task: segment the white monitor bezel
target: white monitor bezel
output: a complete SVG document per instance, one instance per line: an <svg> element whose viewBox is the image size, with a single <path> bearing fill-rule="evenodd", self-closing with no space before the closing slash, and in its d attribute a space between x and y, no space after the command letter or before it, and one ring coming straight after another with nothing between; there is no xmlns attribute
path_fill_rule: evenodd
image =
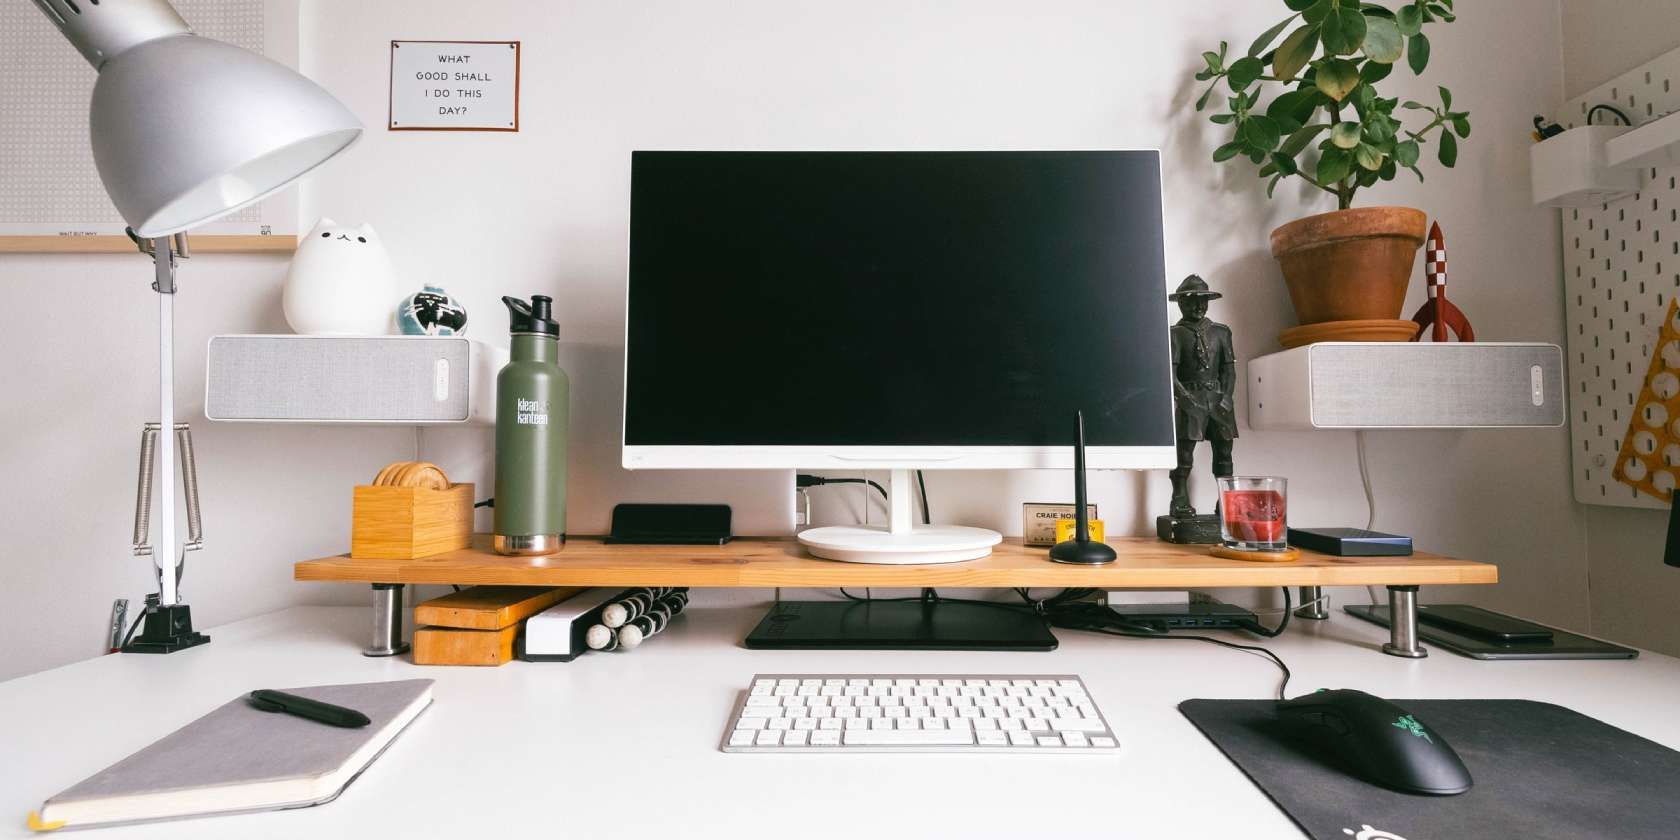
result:
<svg viewBox="0 0 1680 840"><path fill-rule="evenodd" d="M619 419L621 462L623 469L802 469L821 470L962 469L975 470L1072 469L1073 449L1071 442L1064 446L857 446L800 445L792 446L629 445L625 438L628 414L629 274L629 228L627 224L623 336ZM1168 470L1178 465L1175 445L1087 446L1086 465L1089 469ZM1161 156L1159 148L1131 149L989 149L998 152L1071 151L1123 152L1142 151L1155 154L1161 217L1165 219ZM828 150L799 151L970 151L974 150ZM1172 392L1171 368L1164 372L1166 390ZM1162 290L1168 286L1163 260ZM1165 232L1162 228L1162 251L1165 255ZM744 152L772 151L753 148Z"/></svg>

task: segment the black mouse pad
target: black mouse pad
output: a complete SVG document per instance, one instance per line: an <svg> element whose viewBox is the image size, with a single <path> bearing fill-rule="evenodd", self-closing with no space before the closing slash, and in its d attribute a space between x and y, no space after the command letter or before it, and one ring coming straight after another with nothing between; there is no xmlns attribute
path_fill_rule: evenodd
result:
<svg viewBox="0 0 1680 840"><path fill-rule="evenodd" d="M1190 699L1178 709L1310 836L1319 840L1445 840L1476 837L1565 838L1660 838L1680 836L1680 753L1561 706L1525 700L1393 700L1425 722L1454 748L1471 774L1474 786L1462 795L1443 797L1404 794L1370 784L1300 746L1289 727L1275 718L1273 701Z"/></svg>

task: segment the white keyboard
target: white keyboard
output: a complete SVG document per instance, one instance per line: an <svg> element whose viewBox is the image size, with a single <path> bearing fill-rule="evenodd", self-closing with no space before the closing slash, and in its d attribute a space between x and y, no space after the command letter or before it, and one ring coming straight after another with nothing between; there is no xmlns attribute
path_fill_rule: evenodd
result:
<svg viewBox="0 0 1680 840"><path fill-rule="evenodd" d="M757 674L728 718L721 747L724 752L1005 752L1113 753L1119 749L1117 740L1080 679L1074 675L956 675Z"/></svg>

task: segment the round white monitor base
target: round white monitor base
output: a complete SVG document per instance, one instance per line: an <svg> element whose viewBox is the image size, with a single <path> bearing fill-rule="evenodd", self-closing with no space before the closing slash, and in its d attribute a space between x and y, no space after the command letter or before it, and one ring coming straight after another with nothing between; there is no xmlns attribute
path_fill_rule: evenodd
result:
<svg viewBox="0 0 1680 840"><path fill-rule="evenodd" d="M986 529L960 526L916 526L907 532L894 534L884 527L850 526L830 526L805 530L796 537L814 557L857 563L905 565L960 562L988 556L1002 538L1000 533Z"/></svg>

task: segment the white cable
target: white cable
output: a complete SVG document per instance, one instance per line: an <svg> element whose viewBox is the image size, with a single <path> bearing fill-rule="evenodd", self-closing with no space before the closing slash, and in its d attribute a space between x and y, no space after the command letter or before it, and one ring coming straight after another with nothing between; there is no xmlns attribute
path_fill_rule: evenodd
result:
<svg viewBox="0 0 1680 840"><path fill-rule="evenodd" d="M1361 481L1368 509L1368 516L1365 530L1369 531L1374 530L1377 508L1371 482L1367 456L1365 433L1362 429L1355 431L1357 458ZM1376 586L1367 586L1367 591L1373 607L1380 604Z"/></svg>

